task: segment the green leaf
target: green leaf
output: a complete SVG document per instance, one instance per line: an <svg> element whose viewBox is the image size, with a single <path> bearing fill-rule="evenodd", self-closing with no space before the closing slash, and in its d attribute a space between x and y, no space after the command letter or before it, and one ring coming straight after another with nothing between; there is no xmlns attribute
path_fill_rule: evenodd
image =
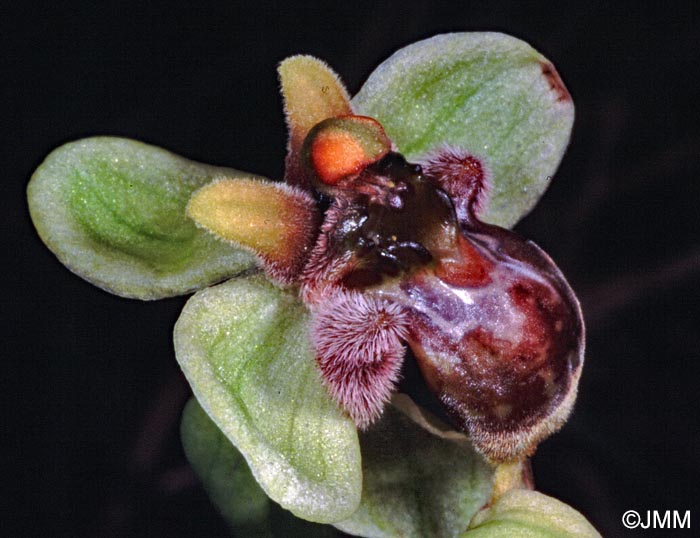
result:
<svg viewBox="0 0 700 538"><path fill-rule="evenodd" d="M467 438L455 432L444 434L419 418L428 429L422 427L395 407L389 407L380 421L361 436L364 481L361 507L347 520L334 525L347 533L374 538L392 538L398 536L409 538L440 538L455 537L465 530L475 513L489 500L492 489L493 471L472 448ZM414 416L419 412L414 404L403 395L396 395L393 402Z"/></svg>
<svg viewBox="0 0 700 538"><path fill-rule="evenodd" d="M121 296L145 299L153 299L186 293L239 273L254 264L253 256L216 239L197 227L184 213L192 191L217 178L230 177L255 177L234 170L195 163L161 149L128 139L97 137L69 143L53 151L35 172L28 186L28 197L31 216L42 240L70 270L101 288Z"/></svg>
<svg viewBox="0 0 700 538"><path fill-rule="evenodd" d="M194 398L188 402L183 413L181 428L181 436L184 450L194 470L201 480L210 497L226 520L234 527L255 524L262 526L267 519L270 511L270 500L254 479L243 457L206 414Z"/></svg>
<svg viewBox="0 0 700 538"><path fill-rule="evenodd" d="M294 293L276 288L260 275L232 280L218 286L200 291L188 301L175 328L175 349L177 358L198 400L209 416L244 456L258 482L271 498L301 518L319 522L333 522L347 518L358 507L361 490L361 471L359 445L355 426L330 399L321 382L307 336L309 315Z"/></svg>
<svg viewBox="0 0 700 538"><path fill-rule="evenodd" d="M492 177L492 196L482 220L510 228L532 208L547 187L563 155L569 140L574 117L574 107L570 96L551 63L523 41L498 33L454 33L441 35L410 45L398 51L375 70L352 102L354 112L377 118L399 149L409 160L419 161L445 146L462 149L484 159Z"/></svg>
<svg viewBox="0 0 700 538"><path fill-rule="evenodd" d="M599 534L579 512L559 501L536 491L524 490L511 490L502 496L493 506L474 517L470 530L462 535L463 538L601 538Z"/></svg>

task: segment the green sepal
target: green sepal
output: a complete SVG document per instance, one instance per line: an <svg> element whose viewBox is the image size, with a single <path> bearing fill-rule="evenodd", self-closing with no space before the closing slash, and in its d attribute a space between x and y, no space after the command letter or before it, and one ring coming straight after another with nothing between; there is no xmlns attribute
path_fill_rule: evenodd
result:
<svg viewBox="0 0 700 538"><path fill-rule="evenodd" d="M376 69L352 101L353 112L373 117L380 122L401 153L410 161L422 161L443 148L463 150L483 160L491 174L491 200L481 218L487 222L510 228L532 208L547 187L567 147L574 119L573 101L552 64L543 56L523 41L500 33L475 32L445 34L412 44L399 50Z"/></svg>
<svg viewBox="0 0 700 538"><path fill-rule="evenodd" d="M175 349L177 358L198 400L206 412L246 459L257 481L272 499L302 519L323 523L339 521L350 516L359 506L362 480L359 445L355 425L339 410L322 385L308 338L309 314L293 293L277 288L260 275L231 280L221 285L200 291L188 301L175 328Z"/></svg>
<svg viewBox="0 0 700 538"><path fill-rule="evenodd" d="M237 274L255 264L254 256L217 240L186 217L185 208L193 191L217 178L256 177L235 170L195 163L162 149L132 140L109 137L94 137L66 144L54 150L36 170L28 186L29 209L39 235L49 248L70 270L102 289L121 296L149 300L187 293Z"/></svg>

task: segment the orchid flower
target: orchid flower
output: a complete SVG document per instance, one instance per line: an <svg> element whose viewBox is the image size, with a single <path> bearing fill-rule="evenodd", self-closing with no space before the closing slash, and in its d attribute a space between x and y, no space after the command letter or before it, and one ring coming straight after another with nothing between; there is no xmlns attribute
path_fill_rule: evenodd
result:
<svg viewBox="0 0 700 538"><path fill-rule="evenodd" d="M577 299L558 267L541 249L508 229L530 210L547 187L568 143L574 115L571 97L551 63L521 40L495 33L458 33L437 36L401 49L377 68L352 100L336 73L316 57L294 56L283 61L278 68L289 134L284 183L235 170L199 164L135 141L105 137L81 140L56 149L37 170L28 188L30 211L41 238L68 268L94 284L117 295L148 300L198 291L188 302L175 328L175 354L196 398L185 409L182 432L186 453L219 507L235 528L254 526L272 535L268 520L271 499L302 519L327 524L359 536L510 536L519 529L531 536L599 536L576 511L531 489L527 461L539 443L562 426L571 412L583 363L584 327ZM440 420L397 390L405 362L415 360L425 385L443 410Z"/></svg>

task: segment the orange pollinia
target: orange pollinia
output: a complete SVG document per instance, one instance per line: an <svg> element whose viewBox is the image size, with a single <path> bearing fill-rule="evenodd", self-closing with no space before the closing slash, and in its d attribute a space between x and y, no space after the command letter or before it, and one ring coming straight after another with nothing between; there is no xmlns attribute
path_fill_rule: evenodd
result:
<svg viewBox="0 0 700 538"><path fill-rule="evenodd" d="M364 116L348 115L324 120L311 129L302 149L303 158L314 170L319 181L326 185L337 186L343 179L352 179L368 166L378 161L391 150L391 143L380 124L375 119Z"/></svg>

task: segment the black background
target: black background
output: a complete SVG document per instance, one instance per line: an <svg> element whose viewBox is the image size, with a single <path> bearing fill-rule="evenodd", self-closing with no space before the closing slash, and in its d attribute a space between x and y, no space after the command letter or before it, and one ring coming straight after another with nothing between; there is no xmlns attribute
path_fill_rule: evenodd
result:
<svg viewBox="0 0 700 538"><path fill-rule="evenodd" d="M700 19L696 2L622 3L596 2L531 4L524 2L389 3L353 1L335 5L220 2L155 6L129 1L67 6L30 2L19 8L2 7L2 150L3 352L3 533L7 536L167 536L172 537L225 536L229 533L186 466L176 427L188 390L178 372L171 344L171 328L186 297L145 304L110 296L67 272L37 238L29 219L23 193L32 171L49 151L63 142L96 134L122 135L152 143L195 160L281 177L286 136L275 72L276 62L297 52L316 55L335 67L353 94L374 67L400 46L444 31L497 29L524 39L554 61L574 98L578 113L570 148L548 193L517 229L540 244L556 260L581 298L588 326L588 353L575 414L565 429L542 445L533 461L539 489L580 509L605 536L691 536L697 530L625 531L619 521L624 510L691 510L693 527L700 525L700 428L698 422L700 343L700 111L697 79L700 63Z"/></svg>

